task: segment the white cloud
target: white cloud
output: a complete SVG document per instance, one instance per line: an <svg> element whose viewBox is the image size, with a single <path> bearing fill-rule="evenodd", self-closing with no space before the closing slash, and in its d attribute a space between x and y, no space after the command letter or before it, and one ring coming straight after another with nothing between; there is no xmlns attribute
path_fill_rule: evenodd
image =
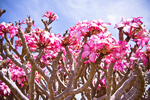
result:
<svg viewBox="0 0 150 100"><path fill-rule="evenodd" d="M110 14L109 14L106 16L109 22L111 22L112 25L116 25L114 24L119 21L121 17L120 15Z"/></svg>
<svg viewBox="0 0 150 100"><path fill-rule="evenodd" d="M86 19L86 18L91 20L92 19L97 19L101 18L102 20L111 21L113 24L115 21L119 21L117 19L119 18L120 21L121 17L134 17L140 16L138 15L144 16L144 12L146 8L142 7L145 5L141 4L146 1L144 0L106 0L86 0L63 0L62 2L58 0L55 0L57 7L60 11L61 12L72 21L77 21Z"/></svg>

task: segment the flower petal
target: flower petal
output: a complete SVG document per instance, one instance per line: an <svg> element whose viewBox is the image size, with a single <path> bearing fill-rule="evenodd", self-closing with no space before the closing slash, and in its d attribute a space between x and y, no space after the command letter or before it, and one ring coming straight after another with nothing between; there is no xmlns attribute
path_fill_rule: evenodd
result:
<svg viewBox="0 0 150 100"><path fill-rule="evenodd" d="M96 57L96 55L93 51L89 56L89 60L95 63Z"/></svg>
<svg viewBox="0 0 150 100"><path fill-rule="evenodd" d="M85 51L90 51L90 47L86 44L84 44L83 49Z"/></svg>
<svg viewBox="0 0 150 100"><path fill-rule="evenodd" d="M87 57L90 53L90 51L84 51L82 54L82 58Z"/></svg>

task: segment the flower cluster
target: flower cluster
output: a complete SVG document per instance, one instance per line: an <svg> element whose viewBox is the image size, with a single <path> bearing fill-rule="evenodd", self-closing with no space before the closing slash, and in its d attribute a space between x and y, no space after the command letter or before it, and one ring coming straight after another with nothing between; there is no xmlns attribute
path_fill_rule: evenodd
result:
<svg viewBox="0 0 150 100"><path fill-rule="evenodd" d="M49 18L50 21L53 21L57 19L58 21L58 17L54 12L50 11L46 11L44 15L41 17L45 17Z"/></svg>
<svg viewBox="0 0 150 100"><path fill-rule="evenodd" d="M68 33L63 36L59 34L54 34L47 31L39 28L31 29L31 27L35 23L30 20L26 20L27 27L23 34L25 38L30 51L33 53L33 57L34 61L37 57L37 55L42 49L44 52L38 62L36 62L37 66L44 72L50 74L53 67L57 68L58 75L63 74L64 76L60 79L65 82L65 77L67 81L68 75L72 75L69 73L74 69L73 67L78 67L78 61L81 60L77 58L82 58L82 59L86 58L84 62L85 66L89 68L85 69L85 73L90 67L86 65L97 62L97 59L101 54L104 55L99 66L96 66L99 72L96 72L95 76L97 74L104 73L111 63L115 63L114 68L115 71L122 71L129 67L133 67L134 61L139 62L138 61L142 60L144 64L148 61L150 64L150 45L147 45L149 41L148 32L144 26L142 26L143 22L141 20L142 17L136 17L138 18L127 19L123 18L119 23L114 26L122 31L126 36L126 39L121 41L116 40L107 29L106 26L111 24L100 20L102 19L87 21L89 20L80 21L74 26L69 28ZM9 34L10 38L16 36L19 38L15 39L15 49L11 50L18 55L14 57L23 64L27 64L30 70L32 66L30 60L24 60L25 56L23 53L21 54L18 53L19 50L17 48L22 46L21 38L18 35L18 26L14 26L13 24L9 23L2 22L0 25L0 36L4 38L4 34ZM13 63L13 59L12 61L8 59L10 63L8 67L1 68L4 74L9 73L9 77L17 84L21 85L21 88L28 84L27 77L24 70ZM42 17L46 17L50 20L44 22L46 27L52 22L59 18L55 13L51 11L47 11ZM0 96L9 95L11 90L0 80ZM98 91L101 87L106 88L106 82L105 78L101 77L96 80L98 85ZM52 65L52 64L58 54L58 52L63 50L62 58L59 59L57 67ZM38 83L42 82L39 80L43 77L38 72L39 70L35 72L35 79ZM134 50L128 47L128 43L131 38L135 42L135 46ZM4 60L0 55L0 61ZM10 51L13 47L12 44L10 48L9 47ZM46 68L51 71L48 72L45 70ZM146 51L143 50L143 47L146 47ZM24 24L24 21L22 21L20 24ZM72 58L70 61L70 54ZM101 72L100 72L98 68L100 68ZM72 61L74 65L72 66ZM106 74L102 74L101 76ZM70 52L71 54L67 53Z"/></svg>
<svg viewBox="0 0 150 100"><path fill-rule="evenodd" d="M95 35L100 33L101 32L103 33L108 30L107 29L105 26L110 25L110 23L106 23L100 19L98 20L90 20L92 21L85 20L81 22L80 20L75 26L71 27L70 26L68 40L69 44L77 44L83 39L80 37L90 37L91 35Z"/></svg>
<svg viewBox="0 0 150 100"><path fill-rule="evenodd" d="M6 24L5 22L1 22L3 23L0 23L0 36L4 37L4 33L9 33L10 37L11 38L17 35L18 35L18 27L13 25L13 24L10 23Z"/></svg>
<svg viewBox="0 0 150 100"><path fill-rule="evenodd" d="M2 96L9 95L11 91L5 83L0 80L0 96Z"/></svg>
<svg viewBox="0 0 150 100"><path fill-rule="evenodd" d="M142 49L138 48L135 53L132 54L132 57L130 57L130 62L133 63L134 63L135 59L137 61L142 60L144 65L145 65L146 61L148 60L147 57Z"/></svg>
<svg viewBox="0 0 150 100"><path fill-rule="evenodd" d="M145 44L145 43L147 44L149 40L148 35L148 30L146 30L146 29L143 25L142 27L143 22L141 20L142 17L133 18L135 17L132 18L134 19L128 19L122 18L122 20L117 24L115 24L115 28L117 28L123 30L123 33L127 36L126 41L128 42L132 37L133 41L134 41L139 45L137 46L142 46L142 48Z"/></svg>
<svg viewBox="0 0 150 100"><path fill-rule="evenodd" d="M93 62L95 62L97 57L98 57L100 53L105 54L105 55L111 53L113 48L114 48L113 45L115 45L115 41L116 42L114 38L110 36L112 35L108 32L104 32L106 33L101 33L94 35L93 35L90 37L88 42L83 45L83 50L84 50L82 54L82 58L89 56L89 60Z"/></svg>
<svg viewBox="0 0 150 100"><path fill-rule="evenodd" d="M109 25L110 25L110 23L106 23L100 19L98 20L90 20L92 21L85 20L81 22L80 20L75 26L71 27L70 27L69 31L69 35L62 41L62 46L68 46L66 45L73 46L72 48L77 51L80 52L81 47L83 46L83 50L84 50L82 54L82 58L88 57L90 61L95 62L96 59L100 53L102 53L107 54L111 52L111 48L114 47L110 44L114 44L112 43L116 41L115 40L113 37L112 38L110 32L108 32L106 26Z"/></svg>
<svg viewBox="0 0 150 100"><path fill-rule="evenodd" d="M47 32L39 28L37 28L33 30L32 29L31 33L27 34L25 34L25 36L27 43L30 48L31 51L34 51L38 49L43 49L43 48L48 52L47 50L52 50L54 52L58 52L60 50L61 44L61 39L60 35L56 35L52 33ZM22 46L21 41L21 39L17 40L15 42L16 49L17 47L18 46Z"/></svg>
<svg viewBox="0 0 150 100"><path fill-rule="evenodd" d="M116 70L124 71L122 70L125 69L128 63L127 62L126 55L128 54L129 46L126 44L129 44L125 41L119 41L115 42L115 43L112 48L112 52L108 55L105 56L102 60L102 62L104 62L105 64L104 66L103 63L102 64L103 68L107 68L105 69L109 68L109 64L111 63L115 63L114 68Z"/></svg>
<svg viewBox="0 0 150 100"><path fill-rule="evenodd" d="M10 78L15 82L16 82L21 85L22 88L24 85L27 85L27 81L25 73L23 69L17 66L10 60L9 67L10 65L9 70L9 71L11 74Z"/></svg>

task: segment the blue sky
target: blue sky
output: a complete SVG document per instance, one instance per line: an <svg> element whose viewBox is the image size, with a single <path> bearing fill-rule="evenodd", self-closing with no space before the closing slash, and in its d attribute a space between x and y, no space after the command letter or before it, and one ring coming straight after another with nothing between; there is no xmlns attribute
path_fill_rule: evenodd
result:
<svg viewBox="0 0 150 100"><path fill-rule="evenodd" d="M142 20L146 26L147 29L150 29L150 9L149 4L150 6L150 1L148 0L0 0L0 7L1 9L5 9L8 11L0 18L0 22L10 22L14 23L16 21L22 20L28 17L26 16L28 15L32 16L30 17L35 20L35 27L39 27L44 28L44 26L41 21L42 16L45 12L49 10L54 12L58 15L59 19L58 21L53 22L52 27L53 27L51 31L54 33L64 33L69 27L73 26L78 22L76 21L81 21L87 19L89 20L96 19L96 20L101 19L105 21L105 22L109 22L113 24L107 28L112 34L114 36L117 38L118 31L117 29L113 29L115 23L119 22L121 19L121 17L129 18L142 16L143 18Z"/></svg>

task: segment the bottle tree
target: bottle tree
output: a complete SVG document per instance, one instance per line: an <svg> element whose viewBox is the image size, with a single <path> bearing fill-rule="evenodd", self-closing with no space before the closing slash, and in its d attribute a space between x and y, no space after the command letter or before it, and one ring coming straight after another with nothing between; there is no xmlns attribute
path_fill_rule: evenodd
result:
<svg viewBox="0 0 150 100"><path fill-rule="evenodd" d="M144 99L148 98L149 91L145 91L146 84L149 84L150 54L149 35L150 31L147 30L143 24L140 17L129 19L122 18L120 22L115 25L118 30L119 40L115 39L107 29L107 26L112 24L103 21L102 19L87 21L89 20L80 21L75 24L76 25L71 27L63 34L54 34L50 32L51 28L49 25L54 21L58 19L58 17L55 13L51 11L47 11L42 17L47 17L47 21L41 20L46 28L43 29L39 28L31 29L34 25L34 21L28 15L26 21L19 21L14 24L4 22L0 23L0 92L0 99L25 100L76 100L76 94L81 95L81 100L128 100L126 99L133 100ZM21 29L22 24L26 24L28 26L24 29ZM0 17L6 11L0 11ZM132 45L130 45L129 41L133 41Z"/></svg>

